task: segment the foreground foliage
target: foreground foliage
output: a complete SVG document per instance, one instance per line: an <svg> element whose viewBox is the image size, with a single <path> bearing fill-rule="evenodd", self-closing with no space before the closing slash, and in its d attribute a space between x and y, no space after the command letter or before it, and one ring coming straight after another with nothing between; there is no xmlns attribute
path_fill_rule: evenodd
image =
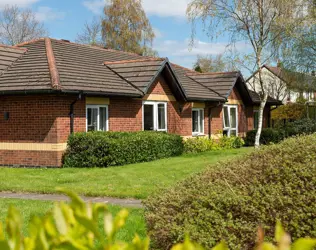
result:
<svg viewBox="0 0 316 250"><path fill-rule="evenodd" d="M121 210L115 218L108 212L107 207L103 204L85 204L78 196L71 192L62 191L71 198L70 204L62 202L56 203L53 211L49 212L43 217L34 216L29 226L29 235L25 237L22 232L22 221L21 216L18 210L10 206L6 220L6 230L4 230L0 222L0 250L7 250L66 249L78 250L99 249L110 249L149 250L149 238L141 239L136 235L131 242L120 242L116 240L115 235L125 226L125 222L128 215L127 210ZM270 243L264 242L263 230L259 230L259 238L256 249L278 250L285 250L290 249L290 242L289 237L284 231L279 222L276 228L275 239L277 243L277 247ZM316 243L316 239L305 238L297 240L293 245L292 249L297 250L301 249L308 250L312 250ZM172 247L171 250L202 250L203 248L199 245L190 241L187 236L185 241ZM226 243L222 242L212 249L214 250L228 250ZM97 223L102 216L104 223L100 231Z"/></svg>
<svg viewBox="0 0 316 250"><path fill-rule="evenodd" d="M238 160L211 167L202 173L187 179L166 192L149 198L145 203L145 216L149 232L157 248L166 249L176 242L182 241L184 235L187 231L192 239L207 248L212 248L218 241L225 240L231 249L253 249L256 236L255 232L258 225L262 225L268 240L272 240L275 220L279 219L294 239L305 236L316 237L316 219L315 215L316 207L316 134L313 135L287 139L280 144L264 147Z"/></svg>
<svg viewBox="0 0 316 250"><path fill-rule="evenodd" d="M178 135L161 132L144 131L138 132L102 132L75 133L69 136L67 150L64 157L64 167L104 167L122 165L141 162L146 162L169 157L181 155L183 152L183 146L182 137Z"/></svg>

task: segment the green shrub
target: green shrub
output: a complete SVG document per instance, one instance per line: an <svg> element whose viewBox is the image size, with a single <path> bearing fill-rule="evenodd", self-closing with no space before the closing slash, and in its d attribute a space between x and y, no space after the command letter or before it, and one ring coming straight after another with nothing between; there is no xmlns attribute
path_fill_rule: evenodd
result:
<svg viewBox="0 0 316 250"><path fill-rule="evenodd" d="M266 128L262 129L262 131L260 139L260 144L267 145L273 143L278 143L282 140L288 137L294 136L296 135L311 134L316 132L316 121L311 119L302 119L292 122L290 122L284 125L280 126L276 128ZM253 146L255 141L256 130L252 130L247 132L245 140L245 144L248 146Z"/></svg>
<svg viewBox="0 0 316 250"><path fill-rule="evenodd" d="M184 152L187 153L198 153L207 151L212 150L212 149L214 145L214 141L205 137L192 137L194 138L189 138L184 141Z"/></svg>
<svg viewBox="0 0 316 250"><path fill-rule="evenodd" d="M221 148L226 149L236 148L240 148L245 144L243 139L239 137L232 136L230 137L224 136L220 138L218 142L218 146Z"/></svg>
<svg viewBox="0 0 316 250"><path fill-rule="evenodd" d="M213 150L227 149L238 148L242 147L244 145L244 141L242 138L238 137L230 137L222 136L218 141L204 137L188 138L188 139L184 141L184 152L187 153L198 153Z"/></svg>
<svg viewBox="0 0 316 250"><path fill-rule="evenodd" d="M19 211L13 207L9 207L5 229L4 231L0 221L0 250L26 250L53 249L76 250L93 250L110 249L133 250L149 250L149 238L141 239L136 235L132 242L118 242L115 236L124 226L128 214L128 210L121 210L115 218L107 211L107 207L103 204L86 204L76 195L70 192L64 191L69 197L71 201L70 204L62 202L56 203L53 211L50 211L43 217L34 216L30 222L28 235L27 237L22 234L22 219ZM258 247L268 250L285 250L290 249L290 243L286 241L289 237L283 230L282 226L277 224L275 237L279 246L283 246L285 248L277 248L270 243L263 242L263 235L258 243ZM170 250L204 250L201 246L192 242L187 236L184 242L173 246ZM297 249L312 250L316 243L316 239L307 239L300 239L293 243L293 250ZM222 242L211 250L228 250L226 243ZM102 216L105 223L99 228L97 221Z"/></svg>
<svg viewBox="0 0 316 250"><path fill-rule="evenodd" d="M275 144L273 143L278 143L283 140L286 136L285 137L285 132L283 129L265 128L261 130L262 131L260 139L260 144L264 145ZM246 133L245 144L248 146L253 146L255 142L255 138L257 130L251 130Z"/></svg>
<svg viewBox="0 0 316 250"><path fill-rule="evenodd" d="M183 144L182 139L179 135L169 134L161 132L140 131L142 132L99 132L77 133L74 134L69 137L67 150L64 157L64 167L104 167L122 165L133 163L150 161L158 159L180 155L183 153Z"/></svg>
<svg viewBox="0 0 316 250"><path fill-rule="evenodd" d="M252 249L256 236L255 232L258 225L262 225L268 239L273 241L273 231L275 220L279 219L294 239L304 236L316 237L316 152L316 134L312 135L290 138L278 144L260 148L247 156L233 161L210 167L204 172L188 178L165 192L153 196L145 201L145 215L148 231L154 243L154 248L167 249L173 244L182 241L185 233L189 234L191 239L209 249L221 240L225 240L231 249Z"/></svg>
<svg viewBox="0 0 316 250"><path fill-rule="evenodd" d="M315 133L316 131L316 122L315 120L307 119L301 119L303 120L299 120L289 123L288 123L281 129L284 129L286 134L286 136L300 135L304 134L308 134Z"/></svg>

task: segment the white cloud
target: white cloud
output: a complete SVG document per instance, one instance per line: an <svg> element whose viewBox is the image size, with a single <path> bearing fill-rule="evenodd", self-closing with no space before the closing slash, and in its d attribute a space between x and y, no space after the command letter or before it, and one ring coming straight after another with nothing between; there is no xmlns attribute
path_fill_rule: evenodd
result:
<svg viewBox="0 0 316 250"><path fill-rule="evenodd" d="M191 1L189 0L143 0L143 7L147 15L152 15L164 17L185 17L186 13L187 4Z"/></svg>
<svg viewBox="0 0 316 250"><path fill-rule="evenodd" d="M228 43L222 42L215 42L211 43L198 40L194 42L194 46L190 47L190 39L186 39L181 41L174 40L154 41L154 49L158 51L160 57L167 57L173 62L181 65L187 67L192 68L192 67L196 60L197 55L216 55L225 53L231 47L228 47ZM234 49L242 54L250 50L250 46L244 42L236 42Z"/></svg>
<svg viewBox="0 0 316 250"><path fill-rule="evenodd" d="M102 12L104 5L105 7L106 1L104 0L87 0L82 2L84 6L95 14L100 14Z"/></svg>
<svg viewBox="0 0 316 250"><path fill-rule="evenodd" d="M37 20L42 21L60 20L64 19L66 14L65 12L58 11L49 7L45 6L41 6L40 8L39 6L36 12L36 16Z"/></svg>
<svg viewBox="0 0 316 250"><path fill-rule="evenodd" d="M7 5L17 5L19 7L26 7L31 5L41 0L0 0L0 8L2 8Z"/></svg>
<svg viewBox="0 0 316 250"><path fill-rule="evenodd" d="M142 4L145 11L147 15L153 15L163 17L185 17L187 5L190 1L191 0L143 0ZM106 0L86 0L82 2L84 6L95 14L99 14L101 13L103 8L106 3Z"/></svg>

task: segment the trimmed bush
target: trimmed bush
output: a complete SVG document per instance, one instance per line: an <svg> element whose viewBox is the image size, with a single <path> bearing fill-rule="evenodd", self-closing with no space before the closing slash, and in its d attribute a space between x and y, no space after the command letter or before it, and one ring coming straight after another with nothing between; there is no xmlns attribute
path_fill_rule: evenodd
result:
<svg viewBox="0 0 316 250"><path fill-rule="evenodd" d="M187 153L198 153L208 151L213 149L215 145L214 141L205 137L195 137L197 138L192 137L194 138L189 138L184 141L184 152Z"/></svg>
<svg viewBox="0 0 316 250"><path fill-rule="evenodd" d="M291 136L307 134L311 134L316 132L316 121L311 119L301 119L303 120L299 120L292 122L286 124L286 125L278 127L279 128L266 128L262 129L262 131L260 141L261 144L266 145L276 143L278 143L284 139ZM252 130L247 132L245 140L245 144L248 146L253 146L255 141L256 130Z"/></svg>
<svg viewBox="0 0 316 250"><path fill-rule="evenodd" d="M209 249L221 240L225 240L231 249L250 249L255 245L257 225L262 225L268 240L272 241L275 222L278 218L294 239L304 236L316 237L316 229L316 134L312 135L292 138L285 140L279 144L263 147L245 157L209 168L205 171L183 181L168 191L155 195L145 201L145 216L149 233L153 241L154 248L169 249L172 244L182 241L185 233L189 234L191 239Z"/></svg>
<svg viewBox="0 0 316 250"><path fill-rule="evenodd" d="M140 131L142 132L99 132L77 133L74 134L69 137L67 150L64 156L64 167L104 167L122 165L140 162L146 162L168 157L177 156L183 154L183 144L182 139L179 135L169 134L162 132Z"/></svg>
<svg viewBox="0 0 316 250"><path fill-rule="evenodd" d="M243 139L239 137L229 137L223 136L218 141L204 137L188 138L188 139L184 141L184 152L187 153L198 153L213 150L227 149L238 148L242 147L245 144Z"/></svg>
<svg viewBox="0 0 316 250"><path fill-rule="evenodd" d="M284 139L285 137L285 131L281 129L265 128L261 130L262 131L260 139L260 144L265 145L276 143L278 143ZM245 144L248 146L253 146L255 142L255 138L257 130L251 130L246 133Z"/></svg>

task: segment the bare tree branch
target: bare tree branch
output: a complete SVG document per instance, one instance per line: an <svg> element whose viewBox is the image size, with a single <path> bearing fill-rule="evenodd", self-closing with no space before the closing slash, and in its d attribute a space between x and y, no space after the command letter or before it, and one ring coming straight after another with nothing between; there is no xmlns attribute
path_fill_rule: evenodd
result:
<svg viewBox="0 0 316 250"><path fill-rule="evenodd" d="M16 44L46 36L48 32L44 27L43 23L39 22L36 18L35 14L32 10L28 9L20 9L16 6L11 6L7 5L0 13L0 43L8 45L16 45Z"/></svg>

